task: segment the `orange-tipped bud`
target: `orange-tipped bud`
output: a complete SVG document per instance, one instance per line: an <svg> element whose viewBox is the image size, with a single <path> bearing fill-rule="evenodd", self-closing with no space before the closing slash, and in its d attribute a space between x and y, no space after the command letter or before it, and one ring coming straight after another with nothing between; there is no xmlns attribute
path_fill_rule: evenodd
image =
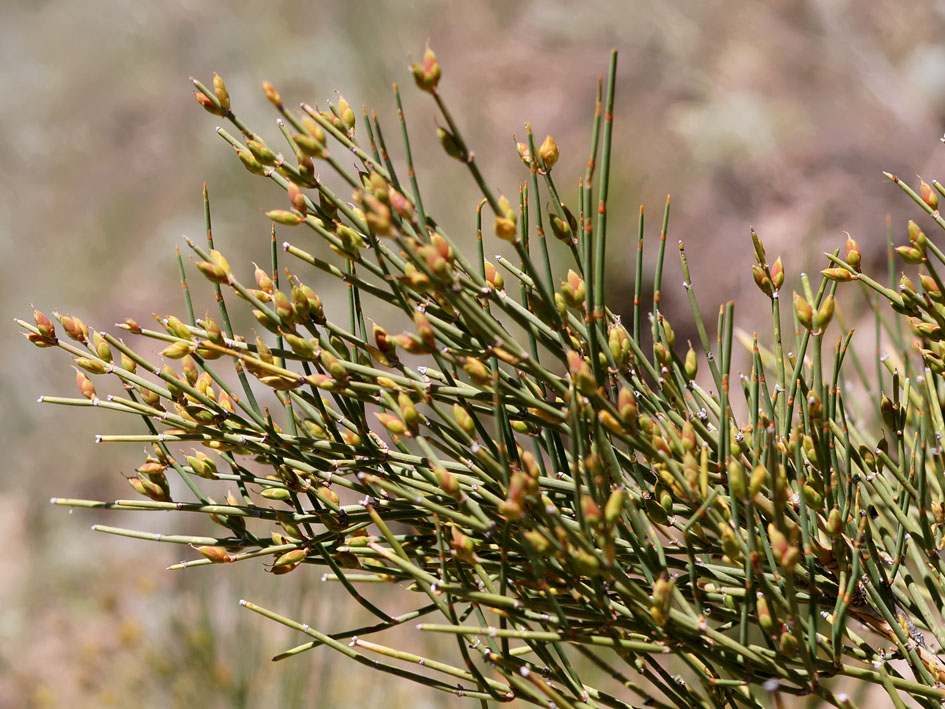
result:
<svg viewBox="0 0 945 709"><path fill-rule="evenodd" d="M896 250L906 263L914 265L921 264L924 260L923 252L918 248L907 246L900 246L895 248Z"/></svg>
<svg viewBox="0 0 945 709"><path fill-rule="evenodd" d="M684 370L689 380L695 379L698 371L698 362L697 355L693 348L690 346L687 352L684 363Z"/></svg>
<svg viewBox="0 0 945 709"><path fill-rule="evenodd" d="M98 375L103 374L107 371L105 364L96 359L93 359L85 357L79 357L74 361L78 366L92 374Z"/></svg>
<svg viewBox="0 0 945 709"><path fill-rule="evenodd" d="M574 271L569 269L567 276L567 281L561 282L561 292L566 304L570 307L578 309L583 305L586 295L586 288L584 280Z"/></svg>
<svg viewBox="0 0 945 709"><path fill-rule="evenodd" d="M86 398L93 401L97 398L94 386L90 379L80 370L76 368L76 382L80 392Z"/></svg>
<svg viewBox="0 0 945 709"><path fill-rule="evenodd" d="M630 336L626 329L620 324L615 324L610 327L608 331L608 345L616 367L621 370L628 364L630 358L631 348Z"/></svg>
<svg viewBox="0 0 945 709"><path fill-rule="evenodd" d="M920 249L925 249L927 242L927 238L921 229L913 220L909 220L907 227L908 238L913 245Z"/></svg>
<svg viewBox="0 0 945 709"><path fill-rule="evenodd" d="M853 280L856 278L855 274L844 268L834 267L821 270L822 275L831 280L839 282L848 282Z"/></svg>
<svg viewBox="0 0 945 709"><path fill-rule="evenodd" d="M161 355L169 359L181 359L190 354L193 348L193 344L182 342L173 342L161 351Z"/></svg>
<svg viewBox="0 0 945 709"><path fill-rule="evenodd" d="M218 546L192 546L193 549L214 563L228 563L233 561L233 558L229 555L224 547Z"/></svg>
<svg viewBox="0 0 945 709"><path fill-rule="evenodd" d="M92 334L92 347L100 360L111 363L113 359L111 348L105 338L100 333L96 332Z"/></svg>
<svg viewBox="0 0 945 709"><path fill-rule="evenodd" d="M387 413L374 413L379 422L391 433L395 435L407 435L407 428L404 422L395 415Z"/></svg>
<svg viewBox="0 0 945 709"><path fill-rule="evenodd" d="M475 421L466 409L460 403L455 403L453 406L453 412L454 418L464 432L471 436L475 433L476 428Z"/></svg>
<svg viewBox="0 0 945 709"><path fill-rule="evenodd" d="M230 97L222 79L218 74L214 73L213 84L215 94L220 105L224 112L229 112L231 105Z"/></svg>
<svg viewBox="0 0 945 709"><path fill-rule="evenodd" d="M775 263L770 268L770 275L774 291L778 292L784 284L784 269L782 260L779 256Z"/></svg>
<svg viewBox="0 0 945 709"><path fill-rule="evenodd" d="M224 284L228 282L228 274L221 267L214 263L207 261L198 261L196 264L199 270L204 274L206 278L212 282L220 284Z"/></svg>
<svg viewBox="0 0 945 709"><path fill-rule="evenodd" d="M224 117L225 114L217 105L214 101L200 91L194 91L194 96L197 101L205 110L213 115Z"/></svg>
<svg viewBox="0 0 945 709"><path fill-rule="evenodd" d="M409 395L404 392L398 393L398 406L400 407L404 422L410 432L416 434L419 430L419 426L421 419L420 414Z"/></svg>
<svg viewBox="0 0 945 709"><path fill-rule="evenodd" d="M794 291L793 300L794 308L796 316L801 325L807 330L811 330L813 326L813 311L811 306L804 297Z"/></svg>
<svg viewBox="0 0 945 709"><path fill-rule="evenodd" d="M588 396L597 392L597 382L590 367L582 355L578 351L570 350L567 354L568 367L571 377L579 391Z"/></svg>
<svg viewBox="0 0 945 709"><path fill-rule="evenodd" d="M492 379L491 373L483 362L472 357L466 357L463 366L464 370L476 384L483 385L491 383Z"/></svg>
<svg viewBox="0 0 945 709"><path fill-rule="evenodd" d="M431 94L436 93L437 88L441 75L441 69L436 56L429 46L425 49L422 61L419 63L413 63L410 68L417 86L422 90Z"/></svg>
<svg viewBox="0 0 945 709"><path fill-rule="evenodd" d="M266 212L266 216L272 221L287 226L296 226L300 224L304 221L303 215L287 210L273 210Z"/></svg>
<svg viewBox="0 0 945 709"><path fill-rule="evenodd" d="M939 200L937 192L928 184L924 180L920 182L920 187L919 194L923 201L933 210L937 210L938 208Z"/></svg>
<svg viewBox="0 0 945 709"><path fill-rule="evenodd" d="M824 299L814 318L813 324L815 331L821 332L827 327L831 320L835 309L835 300L833 294L828 294Z"/></svg>
<svg viewBox="0 0 945 709"><path fill-rule="evenodd" d="M283 105L281 97L279 93L269 81L262 81L262 88L267 99L277 108L282 109Z"/></svg>
<svg viewBox="0 0 945 709"><path fill-rule="evenodd" d="M352 132L355 126L356 121L356 117L354 112L344 97L339 95L337 107L338 113L346 128L348 133Z"/></svg>
<svg viewBox="0 0 945 709"><path fill-rule="evenodd" d="M39 310L34 310L34 320L40 335L47 340L54 343L56 340L55 328L51 320Z"/></svg>
<svg viewBox="0 0 945 709"><path fill-rule="evenodd" d="M848 236L846 243L846 262L856 270L859 271L860 269L862 259L860 250L857 243L853 238Z"/></svg>
<svg viewBox="0 0 945 709"><path fill-rule="evenodd" d="M763 268L753 263L752 268L752 273L754 281L760 290L766 295L770 297L773 295L773 285L771 280L765 272Z"/></svg>
<svg viewBox="0 0 945 709"><path fill-rule="evenodd" d="M490 261L484 261L484 268L486 281L492 285L497 290L502 290L504 287L504 279L501 274Z"/></svg>
<svg viewBox="0 0 945 709"><path fill-rule="evenodd" d="M247 170L254 174L261 175L265 174L266 169L255 157L251 152L240 148L237 152L238 157Z"/></svg>
<svg viewBox="0 0 945 709"><path fill-rule="evenodd" d="M307 212L307 201L305 196L300 187L295 183L290 181L287 186L287 193L290 202L295 209L304 216Z"/></svg>
<svg viewBox="0 0 945 709"><path fill-rule="evenodd" d="M426 346L432 350L435 346L435 332L429 320L425 314L419 310L415 310L413 316L414 325L420 338Z"/></svg>
<svg viewBox="0 0 945 709"><path fill-rule="evenodd" d="M622 419L627 426L632 428L636 427L638 411L636 400L631 390L626 387L621 387L618 394L618 410Z"/></svg>
<svg viewBox="0 0 945 709"><path fill-rule="evenodd" d="M262 164L268 166L275 166L281 163L282 159L281 155L277 155L270 150L264 143L259 140L250 139L246 141L246 146L257 160Z"/></svg>
<svg viewBox="0 0 945 709"><path fill-rule="evenodd" d="M70 338L79 342L84 343L88 342L88 328L79 318L65 315L60 318L60 322L67 334Z"/></svg>

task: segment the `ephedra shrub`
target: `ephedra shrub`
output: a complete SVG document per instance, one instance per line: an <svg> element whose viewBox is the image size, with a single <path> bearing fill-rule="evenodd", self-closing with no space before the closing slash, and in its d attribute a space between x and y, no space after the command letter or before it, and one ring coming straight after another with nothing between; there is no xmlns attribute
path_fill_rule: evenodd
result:
<svg viewBox="0 0 945 709"><path fill-rule="evenodd" d="M942 698L945 588L943 490L945 287L939 274L945 255L914 221L898 256L919 272L883 284L860 272L860 250L852 238L826 262L819 284L802 277L792 303L784 303L784 268L752 233L755 282L770 303L770 320L750 349L750 375L732 378L733 304L724 305L711 320L700 314L682 244L678 248L699 349L680 347L658 301L642 302L642 211L633 313L622 323L603 300L616 55L592 121L590 157L577 202L566 204L554 179L558 148L551 137L518 144L524 180L514 201L493 193L439 90L440 66L429 48L412 73L439 113L438 141L482 189L482 203L460 206L477 221L478 253L462 253L428 210L418 190L399 94L395 93L406 164L393 165L376 115L358 116L343 98L323 111L305 104L293 111L268 82L263 93L279 113L280 148L240 121L221 78L195 84L198 103L236 128L219 131L243 166L286 194L269 213L274 233L291 234L264 269L215 248L205 192L206 240L187 240L196 269L180 259L185 303L151 328L127 318L117 332L91 329L73 315L34 313L35 324L17 321L33 345L64 351L76 368L80 398L43 397L42 401L127 413L129 430L97 439L147 445L149 453L128 481L137 498L110 502L55 498L58 505L209 516L215 536L160 535L101 525L99 531L192 547L192 559L176 566L253 564L294 584L310 584L325 574L375 617L370 625L329 633L250 601L243 606L308 637L280 658L323 646L383 672L482 703L521 700L546 707L767 706L790 695L815 695L835 706L851 706L850 686L871 683L893 703L938 704ZM864 289L890 353L871 366L858 359L834 313L834 290L845 281ZM401 623L455 639L455 652L432 658L377 643L375 634ZM889 175L941 228L938 182L913 189ZM358 589L387 581L403 612L392 615ZM311 285L329 278L344 284L347 301L327 308ZM202 285L217 296L218 312L198 319L188 294ZM371 319L394 306L413 324L403 333ZM236 308L251 308L261 334L233 332ZM495 238L509 243L518 257L485 260L486 245ZM654 282L658 296L667 237L664 215ZM568 264L551 263L549 238L569 247ZM317 177L330 169L347 186L335 192ZM334 256L310 254L312 239L328 242ZM589 670L607 687L590 686L581 676ZM844 395L857 386L866 391L859 401Z"/></svg>

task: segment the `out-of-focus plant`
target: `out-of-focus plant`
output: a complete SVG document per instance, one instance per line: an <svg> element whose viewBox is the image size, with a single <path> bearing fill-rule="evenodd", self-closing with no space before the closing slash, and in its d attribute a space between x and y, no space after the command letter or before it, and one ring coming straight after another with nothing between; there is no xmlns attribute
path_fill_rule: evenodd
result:
<svg viewBox="0 0 945 709"><path fill-rule="evenodd" d="M752 232L755 282L771 305L770 347L749 339L751 373L732 382L733 303L721 307L711 335L697 304L683 245L678 250L699 347L681 348L659 306L669 203L663 216L651 304L643 303L643 215L640 211L633 320L625 325L605 304L608 178L612 156L615 53L606 86L599 82L589 158L576 201L567 207L552 176L559 152L552 137L516 146L528 173L514 202L493 192L440 93L440 65L430 49L412 69L417 86L434 100L443 123L435 131L446 153L466 167L483 192L475 215L479 253L463 254L426 209L418 189L399 92L395 93L406 164L396 171L375 113L356 114L347 101L290 111L273 85L263 83L286 145L282 153L237 117L222 79L194 83L198 103L236 126L238 136L218 129L245 168L285 190L288 203L267 213L273 224L271 262L247 280L214 245L205 190L206 243L187 240L199 271L214 288L219 314L197 318L180 257L185 313L158 318L155 330L127 318L118 328L164 346L158 363L123 339L63 314L16 321L38 348L57 347L73 357L81 398L41 397L44 402L113 410L143 421L147 432L100 435L97 441L147 444L148 454L128 483L140 497L112 502L55 498L61 506L206 514L223 529L215 536L156 534L96 525L97 531L193 547L195 558L171 568L252 561L292 583L317 564L377 621L330 635L246 600L242 605L310 637L277 660L323 645L380 671L483 702L521 699L546 707L763 706L786 695L816 695L838 707L852 704L830 681L840 675L883 687L897 706L903 694L928 707L944 698L945 666L932 644L945 645L940 609L945 605L943 458L945 371L945 287L938 272L945 255L912 221L900 256L920 268L919 287L906 275L897 282L891 249L888 287L860 272L860 249L852 238L833 255L816 290L805 275L788 315L781 312L785 270ZM863 282L892 351L869 374L850 346L849 329L828 340L837 282ZM419 631L455 635L461 664L377 644L370 636L399 624L419 622ZM409 612L391 615L358 589L381 581L418 600ZM325 241L338 257L327 260L288 240L280 264L276 224ZM374 300L401 310L413 325L394 335L364 312ZM942 185L921 183L919 194L890 175L944 229L937 207ZM234 297L247 303L263 334L241 335L230 326ZM347 285L347 303L323 303L311 285L316 274ZM579 673L590 666L627 690L624 697L587 684ZM571 250L565 276L549 257L548 234ZM484 257L491 233L514 249L518 259ZM319 163L347 186L341 195L320 179ZM861 402L845 395L858 380L868 389ZM748 414L737 416L731 398L744 397ZM174 500L169 475L184 483ZM877 305L888 299L892 318Z"/></svg>

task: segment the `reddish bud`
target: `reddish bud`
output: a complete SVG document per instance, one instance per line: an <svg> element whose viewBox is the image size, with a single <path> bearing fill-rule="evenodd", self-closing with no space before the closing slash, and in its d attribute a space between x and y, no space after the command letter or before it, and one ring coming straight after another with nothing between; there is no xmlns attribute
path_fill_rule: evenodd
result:
<svg viewBox="0 0 945 709"><path fill-rule="evenodd" d="M94 386L90 379L82 372L78 369L76 369L76 382L79 389L83 396L88 399L93 401L97 399L97 398Z"/></svg>
<svg viewBox="0 0 945 709"><path fill-rule="evenodd" d="M939 200L937 192L928 184L924 180L920 182L920 188L919 192L922 199L933 211L938 209Z"/></svg>
<svg viewBox="0 0 945 709"><path fill-rule="evenodd" d="M194 96L197 101L205 110L213 115L224 117L224 112L220 109L214 101L200 91L194 91Z"/></svg>
<svg viewBox="0 0 945 709"><path fill-rule="evenodd" d="M56 337L54 326L51 320L39 310L34 310L33 317L38 330L42 337L51 342L55 342L57 338Z"/></svg>
<svg viewBox="0 0 945 709"><path fill-rule="evenodd" d="M422 90L432 94L436 92L439 81L441 77L441 68L434 52L427 46L424 52L423 58L421 63L413 63L410 68L417 86Z"/></svg>

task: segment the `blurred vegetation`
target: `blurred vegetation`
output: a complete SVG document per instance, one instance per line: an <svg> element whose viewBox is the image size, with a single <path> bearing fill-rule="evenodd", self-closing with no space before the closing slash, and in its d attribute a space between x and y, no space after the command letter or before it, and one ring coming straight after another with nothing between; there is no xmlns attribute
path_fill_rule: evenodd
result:
<svg viewBox="0 0 945 709"><path fill-rule="evenodd" d="M286 95L315 100L331 97L334 86L312 85L312 75L331 76L351 102L391 110L390 82L409 83L408 57L432 37L451 81L444 87L474 149L490 158L486 178L510 192L521 167L510 137L527 119L561 145L560 175L580 175L593 100L593 80L612 45L622 51L612 217L609 301L629 304L630 236L637 206L674 194L673 230L702 274L720 273L713 283L700 278L700 299L712 305L752 287L748 249L733 250L753 224L792 273L815 266L843 228L855 234L864 252L864 269L877 270L884 252L885 215L909 209L880 173L936 164L927 146L945 122L945 7L835 1L584 2L577 13L571 3L538 0L518 3L328 2L303 6L282 0L233 6L219 2L136 3L116 0L71 4L8 0L0 11L0 155L0 250L7 316L25 311L27 294L42 293L44 310L66 303L95 323L179 309L173 253L182 233L201 234L200 184L207 180L214 200L216 239L229 252L264 260L268 221L259 209L271 196L264 185L232 167L232 158L195 107L186 77L224 73L232 94L257 97L260 80L269 79ZM70 372L21 343L12 325L0 333L6 360L1 380L0 440L9 461L0 478L6 553L0 561L0 695L16 706L125 706L129 697L146 706L204 703L208 706L302 705L306 686L319 686L321 707L352 706L341 692L358 682L358 705L435 706L442 701L408 686L363 679L363 670L320 652L275 665L258 662L296 641L235 607L235 599L253 591L274 598L271 580L237 567L211 585L202 570L173 575L162 568L177 559L171 551L116 538L90 540L92 514L48 508L52 494L108 498L127 494L120 472L136 463L134 452L91 444L105 420L34 405L36 395L73 387ZM417 161L429 166L422 189L451 234L468 236L476 198L468 179L431 178L456 169L432 138L432 109L408 91ZM283 606L326 627L336 621L329 603L314 604L318 578L309 578L302 589L282 582ZM246 100L245 119L255 126L269 120L264 102ZM196 658L205 673L198 681L177 670ZM663 308L686 307L674 290ZM750 322L751 307L741 307L738 318ZM629 238L623 247L616 236L621 225Z"/></svg>

